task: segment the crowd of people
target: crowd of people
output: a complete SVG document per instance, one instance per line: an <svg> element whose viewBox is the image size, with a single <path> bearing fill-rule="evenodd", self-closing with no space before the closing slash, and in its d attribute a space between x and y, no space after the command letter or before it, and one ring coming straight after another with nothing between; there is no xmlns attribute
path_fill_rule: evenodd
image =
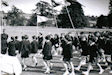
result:
<svg viewBox="0 0 112 75"><path fill-rule="evenodd" d="M65 68L65 73L64 71L63 75L75 75L75 70L80 71L81 66L88 64L88 66L87 71L83 72L82 73L86 75L89 75L90 71L93 70L93 64L95 64L98 66L100 70L99 74L102 74L104 71L105 70L110 68L110 73L112 73L112 37L112 32L108 31L100 32L94 32L84 33L86 32L75 33L69 32L65 34L66 33L61 33L60 35L56 34L52 35L53 34L49 34L44 37L42 33L38 33L40 34L37 36L36 35L32 36L32 41L30 41L28 36L26 35L22 36L20 41L19 39L18 41L18 36L12 36L10 41L8 43L7 40L8 38L8 34L5 33L5 30L3 30L3 32L1 35L1 54L6 54L8 51L8 55L11 56L15 56L18 54L20 54L22 59L22 63L23 70L27 70L27 66L25 63L25 59L28 58L30 57L28 56L32 56L32 61L33 61L35 66L38 66L38 62L37 55L42 55L43 57L43 62L45 66L46 71L44 72L46 73L50 73L52 67L53 67L51 62L49 61L53 59L53 55L61 55L63 60L63 64ZM80 52L81 56L80 55L81 60L78 66L76 67L75 68L72 60L74 56L73 54L75 50L76 51ZM105 69L101 66L100 62L104 62L108 67Z"/></svg>

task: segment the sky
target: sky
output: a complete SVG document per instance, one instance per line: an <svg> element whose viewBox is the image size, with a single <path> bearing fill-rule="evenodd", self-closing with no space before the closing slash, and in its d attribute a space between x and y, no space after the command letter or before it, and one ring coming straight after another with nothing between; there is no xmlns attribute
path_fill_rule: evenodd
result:
<svg viewBox="0 0 112 75"><path fill-rule="evenodd" d="M101 14L106 15L109 13L109 9L108 8L109 4L109 0L76 0L79 2L83 5L84 14L87 15L92 16L92 15L96 16L100 16ZM36 7L35 4L41 0L6 0L4 1L8 1L9 6L7 7L2 7L2 9L6 12L10 10L12 5L14 5L18 8L22 10L24 13L28 13L31 14L33 9L37 8ZM64 3L64 0L54 0L59 3ZM51 4L50 0L43 0L49 2ZM60 8L61 10L61 7L58 7L58 10Z"/></svg>

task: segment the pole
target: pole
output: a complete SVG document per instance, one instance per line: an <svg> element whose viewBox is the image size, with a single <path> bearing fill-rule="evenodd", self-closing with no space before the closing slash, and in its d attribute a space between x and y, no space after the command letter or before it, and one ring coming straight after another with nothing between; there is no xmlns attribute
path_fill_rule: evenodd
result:
<svg viewBox="0 0 112 75"><path fill-rule="evenodd" d="M57 19L55 18L57 18L55 14L53 17L53 18L55 22L57 28L58 28ZM53 2L51 0L52 6L52 13L54 13L55 12L53 8Z"/></svg>
<svg viewBox="0 0 112 75"><path fill-rule="evenodd" d="M73 29L75 28L71 17L67 7L66 5L65 7L67 11L68 16L72 25Z"/></svg>
<svg viewBox="0 0 112 75"><path fill-rule="evenodd" d="M38 35L38 14L36 14L37 16L37 25L36 30Z"/></svg>
<svg viewBox="0 0 112 75"><path fill-rule="evenodd" d="M40 8L39 6L37 10L36 8L36 14L37 18L36 22L37 20L37 24L36 29L38 35L38 28L39 30L38 25L39 27L38 20L38 16L40 13Z"/></svg>
<svg viewBox="0 0 112 75"><path fill-rule="evenodd" d="M2 19L3 19L3 15L1 15L1 19L0 31L0 55L1 53L1 40L2 28L2 24L3 20ZM0 4L1 12L2 12L2 0L0 0ZM2 14L3 13L1 13L1 14Z"/></svg>

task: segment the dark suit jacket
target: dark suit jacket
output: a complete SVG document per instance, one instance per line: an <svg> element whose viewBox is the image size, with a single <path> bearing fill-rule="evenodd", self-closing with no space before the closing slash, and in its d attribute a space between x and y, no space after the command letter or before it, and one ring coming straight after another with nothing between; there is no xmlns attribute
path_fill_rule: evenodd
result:
<svg viewBox="0 0 112 75"><path fill-rule="evenodd" d="M31 43L31 53L37 53L39 44L36 40L33 40Z"/></svg>
<svg viewBox="0 0 112 75"><path fill-rule="evenodd" d="M51 52L52 48L52 43L49 41L50 42L46 41L44 45L43 50L42 52L44 56L52 56Z"/></svg>
<svg viewBox="0 0 112 75"><path fill-rule="evenodd" d="M15 42L14 41L10 41L8 44L8 55L11 56L16 56L15 50L16 52Z"/></svg>

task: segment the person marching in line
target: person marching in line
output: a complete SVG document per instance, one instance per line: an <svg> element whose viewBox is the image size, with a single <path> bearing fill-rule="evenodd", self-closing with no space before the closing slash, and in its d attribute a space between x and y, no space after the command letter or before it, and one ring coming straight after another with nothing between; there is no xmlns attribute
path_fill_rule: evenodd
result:
<svg viewBox="0 0 112 75"><path fill-rule="evenodd" d="M28 36L26 35L24 36L22 36L21 46L20 53L21 51L21 56L22 60L23 70L28 70L26 69L27 67L25 63L25 58L26 60L29 56L29 55L31 48L30 41L29 43Z"/></svg>
<svg viewBox="0 0 112 75"><path fill-rule="evenodd" d="M108 73L111 73L112 75L112 32L111 34L110 39L110 43L111 47L110 45L111 53L110 51L111 55L111 63L110 68L111 66L111 71Z"/></svg>
<svg viewBox="0 0 112 75"><path fill-rule="evenodd" d="M38 62L37 64L37 58L36 58L38 50L39 42L38 44L37 37L36 36L32 36L33 41L31 43L31 51L32 61L33 61L35 66L37 66Z"/></svg>
<svg viewBox="0 0 112 75"><path fill-rule="evenodd" d="M11 40L8 44L8 55L11 56L16 56L16 47L15 44L16 46L15 39L14 37L11 37Z"/></svg>
<svg viewBox="0 0 112 75"><path fill-rule="evenodd" d="M104 34L105 39L106 43L105 41L104 53L106 56L106 60L107 64L106 64L108 67L107 66L106 70L111 69L112 63L111 59L112 51L112 38L109 34L109 32L108 32ZM111 70L110 73L112 73Z"/></svg>
<svg viewBox="0 0 112 75"><path fill-rule="evenodd" d="M101 61L106 62L105 53L104 55L105 45L106 41L104 37L101 33L96 33L96 37L98 38L96 42L97 46L98 46L99 54L99 59L100 57L99 61Z"/></svg>
<svg viewBox="0 0 112 75"><path fill-rule="evenodd" d="M73 75L75 75L74 68L72 61L73 53L72 55L73 52L72 39L70 36L71 35L65 35L65 39L63 39L63 42L67 41L66 42L64 46L63 44L63 53L62 51L63 59L63 64L65 68L65 71L63 75L70 75L68 74ZM72 70L70 74L69 69L71 69ZM64 49L64 47L65 47L65 48Z"/></svg>
<svg viewBox="0 0 112 75"><path fill-rule="evenodd" d="M54 35L54 39L53 43L54 41L53 45L54 43L55 55L59 55L58 54L59 42L59 36L60 35L56 34Z"/></svg>
<svg viewBox="0 0 112 75"><path fill-rule="evenodd" d="M89 54L88 51L89 50L88 47L89 49L88 44L87 37L83 34L82 33L79 37L80 41L80 45L81 53L81 60L78 66L79 67L77 67L74 69L79 71L81 67L81 66L86 64L87 58Z"/></svg>
<svg viewBox="0 0 112 75"><path fill-rule="evenodd" d="M109 67L111 70L109 73L112 73L112 35L111 37L110 35L108 39L107 37L106 47L109 47L107 48L109 52L108 51L109 57L106 58L107 64L108 62L108 66L107 69ZM109 58L110 56L110 60Z"/></svg>
<svg viewBox="0 0 112 75"><path fill-rule="evenodd" d="M38 49L38 55L41 55L43 47L43 34L41 33L39 33L38 38L38 44L39 42Z"/></svg>
<svg viewBox="0 0 112 75"><path fill-rule="evenodd" d="M45 41L42 53L43 54L43 58L44 62L43 60L46 70L45 73L50 73L50 67L52 67L50 60L52 59L52 52L51 54L52 48L52 44L50 40L50 35L48 35L45 37Z"/></svg>
<svg viewBox="0 0 112 75"><path fill-rule="evenodd" d="M102 74L104 71L100 64L99 65L98 58L98 52L99 54L98 49L96 42L94 41L97 40L93 37L90 41L89 39L89 54L90 56L87 70L88 71L82 72L84 75L89 75L91 69L92 70L93 69L92 64L94 63L98 66L100 70L99 74Z"/></svg>
<svg viewBox="0 0 112 75"><path fill-rule="evenodd" d="M8 42L7 44L8 34L5 33L5 29L3 29L3 33L1 35L1 54L6 54L7 52Z"/></svg>
<svg viewBox="0 0 112 75"><path fill-rule="evenodd" d="M15 43L16 53L19 53L20 47L20 41L18 40L18 36L15 36Z"/></svg>

